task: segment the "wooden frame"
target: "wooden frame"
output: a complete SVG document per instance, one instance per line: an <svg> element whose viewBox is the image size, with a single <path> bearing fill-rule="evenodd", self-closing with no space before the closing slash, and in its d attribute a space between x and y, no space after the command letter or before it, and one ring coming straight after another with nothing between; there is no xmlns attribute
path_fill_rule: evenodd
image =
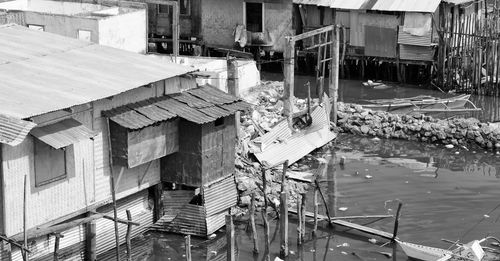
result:
<svg viewBox="0 0 500 261"><path fill-rule="evenodd" d="M173 50L173 55L174 55L176 59L178 55L179 57L179 35L180 27L179 29L180 12L179 3L176 1L171 1L151 0L146 0L146 3L149 4L164 5L168 5L173 7L173 19L172 28Z"/></svg>

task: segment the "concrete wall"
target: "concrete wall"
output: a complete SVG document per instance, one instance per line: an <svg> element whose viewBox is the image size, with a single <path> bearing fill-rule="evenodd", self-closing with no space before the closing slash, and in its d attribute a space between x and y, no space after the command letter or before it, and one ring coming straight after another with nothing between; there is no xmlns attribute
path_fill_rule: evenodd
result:
<svg viewBox="0 0 500 261"><path fill-rule="evenodd" d="M54 34L62 35L67 37L76 38L78 37L78 30L84 30L91 31L91 42L97 43L99 42L98 25L98 21L94 19L82 17L48 14L33 12L27 11L29 12L25 12L25 20L26 24L43 25L45 32L56 33Z"/></svg>
<svg viewBox="0 0 500 261"><path fill-rule="evenodd" d="M147 44L147 21L146 10L143 9L115 16L99 19L99 44L117 48L138 53L145 53Z"/></svg>
<svg viewBox="0 0 500 261"><path fill-rule="evenodd" d="M56 1L38 0L34 1L28 0L19 0L17 1L9 1L0 3L0 9L16 10L33 11L45 13L59 14L70 15L81 13L90 12L101 10L104 6L89 3L69 2Z"/></svg>
<svg viewBox="0 0 500 261"><path fill-rule="evenodd" d="M35 187L33 137L29 136L19 145L13 147L9 146L1 146L2 162L2 179L4 191L5 235L11 236L22 232L23 228L22 218L23 214L22 202L24 190L24 175L28 174L28 186L29 190L27 196L28 216L27 221L28 229L48 223L78 211L84 210L88 207L109 203L111 199L110 180L110 169L108 153L108 143L106 121L101 115L101 111L153 97L161 96L168 92L173 92L181 86L180 82L188 80L177 77L155 83L153 88L139 88L114 96L112 100L106 99L99 100L84 106L74 106L74 113L63 111L57 111L32 118L40 126L50 124L71 117L77 120L99 134L92 140L83 140L67 148L67 178L39 187ZM131 169L123 169L117 166L113 167L118 200L156 184L160 181L159 159Z"/></svg>
<svg viewBox="0 0 500 261"><path fill-rule="evenodd" d="M234 40L233 31L238 24L243 24L243 1L241 0L230 1L224 0L203 0L201 9L202 11L202 35L205 42L212 45L219 45L228 47L232 47L234 44Z"/></svg>

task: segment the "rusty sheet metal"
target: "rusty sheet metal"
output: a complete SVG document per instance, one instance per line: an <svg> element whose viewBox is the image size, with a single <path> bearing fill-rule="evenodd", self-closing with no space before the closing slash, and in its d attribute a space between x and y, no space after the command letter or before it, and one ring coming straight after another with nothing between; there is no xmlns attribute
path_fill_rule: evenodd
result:
<svg viewBox="0 0 500 261"><path fill-rule="evenodd" d="M26 121L12 117L0 114L0 143L6 144L11 146L15 146L19 144L23 141L30 131L30 130L36 126L36 124L32 122Z"/></svg>
<svg viewBox="0 0 500 261"><path fill-rule="evenodd" d="M407 0L293 0L293 3L298 4L310 5L325 6L336 9L361 10L395 11L408 12L434 12L437 8L439 6L440 0L423 0L419 1Z"/></svg>
<svg viewBox="0 0 500 261"><path fill-rule="evenodd" d="M220 105L221 104L225 104L232 103L238 101L242 100L241 99L237 97L224 92L214 87L207 85L205 85L198 88L187 90L186 92L201 99L211 103L214 104Z"/></svg>
<svg viewBox="0 0 500 261"><path fill-rule="evenodd" d="M431 39L432 35L431 31L422 36L414 35L404 31L404 26L399 26L398 35L398 44L402 44L420 46L430 46L431 44Z"/></svg>
<svg viewBox="0 0 500 261"><path fill-rule="evenodd" d="M161 199L164 207L163 215L155 224L150 227L150 229L155 230L161 230L167 228L168 224L172 222L175 217L180 213L185 205L189 203L191 199L195 196L195 190L174 190L172 191L163 191Z"/></svg>
<svg viewBox="0 0 500 261"><path fill-rule="evenodd" d="M412 45L400 45L400 59L404 60L425 61L433 61L435 50L433 47L418 46Z"/></svg>
<svg viewBox="0 0 500 261"><path fill-rule="evenodd" d="M32 129L31 134L40 140L54 148L59 149L70 145L86 139L90 139L96 136L96 133L86 127L75 119L69 118L56 123L49 125Z"/></svg>
<svg viewBox="0 0 500 261"><path fill-rule="evenodd" d="M267 166L274 166L282 163L287 160L292 164L306 155L315 149L324 145L335 138L336 134L330 130L329 122L326 111L324 107L318 106L313 111L311 114L313 120L311 126L301 131L295 133L290 137L280 142L272 143L260 152L255 152L254 154L261 163ZM287 125L280 125L276 127L289 129Z"/></svg>
<svg viewBox="0 0 500 261"><path fill-rule="evenodd" d="M207 185L203 186L203 199L204 205L206 209L206 215L211 216L218 213L222 211L226 211L230 208L236 205L237 201L237 194L236 183L233 174Z"/></svg>
<svg viewBox="0 0 500 261"><path fill-rule="evenodd" d="M49 112L63 109L112 96L155 82L185 74L194 70L193 68L166 62L159 58L130 52L53 34L29 29L18 25L11 24L0 26L0 73L2 77L0 84L0 111L4 114L22 119Z"/></svg>
<svg viewBox="0 0 500 261"><path fill-rule="evenodd" d="M365 26L365 56L383 57L390 58L395 58L397 54L396 50L397 46L397 34L396 29L379 27L375 26Z"/></svg>
<svg viewBox="0 0 500 261"><path fill-rule="evenodd" d="M183 208L181 212L168 224L168 229L170 232L193 235L202 236L207 236L205 208L202 206L190 204L186 204Z"/></svg>

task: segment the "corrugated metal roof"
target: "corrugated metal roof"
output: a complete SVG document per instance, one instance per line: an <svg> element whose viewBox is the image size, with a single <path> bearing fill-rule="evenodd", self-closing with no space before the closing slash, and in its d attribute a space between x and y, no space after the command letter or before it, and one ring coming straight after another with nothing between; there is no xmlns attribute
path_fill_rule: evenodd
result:
<svg viewBox="0 0 500 261"><path fill-rule="evenodd" d="M0 143L7 144L11 146L15 146L21 143L25 138L28 134L31 129L37 125L32 122L22 120L0 114Z"/></svg>
<svg viewBox="0 0 500 261"><path fill-rule="evenodd" d="M238 111L248 110L251 106L250 104L241 100L240 98L230 95L210 86L203 86L197 88L182 92L126 105L107 111L102 112L103 116L108 117L113 121L122 126L129 129L134 130L155 124L155 123L171 119L175 117L179 117L198 124L202 124L213 121L219 118L228 116ZM209 98L202 99L195 95ZM190 94L194 93L197 95Z"/></svg>
<svg viewBox="0 0 500 261"><path fill-rule="evenodd" d="M441 0L418 0L420 1L412 0L293 0L294 4L314 5L321 6L325 6L336 9L359 10L367 10L390 11L413 12L434 12L437 8Z"/></svg>
<svg viewBox="0 0 500 261"><path fill-rule="evenodd" d="M75 119L69 118L56 123L49 125L32 129L31 134L40 140L56 149L62 148L78 142L82 140L93 138L96 134L91 130L86 127Z"/></svg>
<svg viewBox="0 0 500 261"><path fill-rule="evenodd" d="M3 114L19 118L25 118L86 103L118 94L147 84L187 73L194 69L180 65L166 62L156 57L139 54L48 33L33 30L17 25L2 25L0 29L0 74L3 78L0 82L0 110Z"/></svg>
<svg viewBox="0 0 500 261"><path fill-rule="evenodd" d="M329 122L325 108L318 106L313 111L311 114L312 120L312 125L302 131L294 133L289 137L284 140L270 144L260 152L256 152L254 153L257 159L263 164L267 166L275 166L282 163L287 160L292 164L306 155L315 149L324 145L336 137L334 132L330 131ZM286 132L279 129L289 129L288 124L280 124L272 130L272 132L281 133Z"/></svg>

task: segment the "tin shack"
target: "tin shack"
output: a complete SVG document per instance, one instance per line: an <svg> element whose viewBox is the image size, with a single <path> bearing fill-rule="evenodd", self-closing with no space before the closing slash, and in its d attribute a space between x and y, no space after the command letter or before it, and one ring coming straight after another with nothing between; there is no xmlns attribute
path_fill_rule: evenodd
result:
<svg viewBox="0 0 500 261"><path fill-rule="evenodd" d="M113 129L113 123L101 112L155 98L162 99L165 95L196 87L194 79L186 76L192 69L175 64L169 64L155 58L44 32L32 30L18 25L1 25L0 30L0 90L4 93L0 97L0 234L22 244L25 231L28 238L29 257L33 260L53 260L55 241L59 243L58 255L59 259L92 260L115 246L113 222L102 217L113 217L111 180L113 176L118 217L127 220L126 209L131 211L133 221L141 224L133 228L133 236L143 232L153 223L154 206L150 204L161 181L161 157L167 154L172 144L177 142L174 134L160 128L177 122L167 110L161 114L149 114L141 119L149 124L120 142L128 142L131 157L126 161L110 156L108 120ZM3 242L0 246L0 260L22 260L20 248ZM121 242L125 241L126 225L119 224L119 235ZM146 145L155 144L154 154Z"/></svg>
<svg viewBox="0 0 500 261"><path fill-rule="evenodd" d="M342 26L341 49L341 71L348 77L359 77L367 79L378 79L396 81L419 81L429 75L434 58L438 40L434 16L437 17L440 0L404 1L390 0L362 0L358 1L344 0L329 0L325 1L313 0L294 0L294 15L297 34L315 29L326 25L335 24Z"/></svg>

